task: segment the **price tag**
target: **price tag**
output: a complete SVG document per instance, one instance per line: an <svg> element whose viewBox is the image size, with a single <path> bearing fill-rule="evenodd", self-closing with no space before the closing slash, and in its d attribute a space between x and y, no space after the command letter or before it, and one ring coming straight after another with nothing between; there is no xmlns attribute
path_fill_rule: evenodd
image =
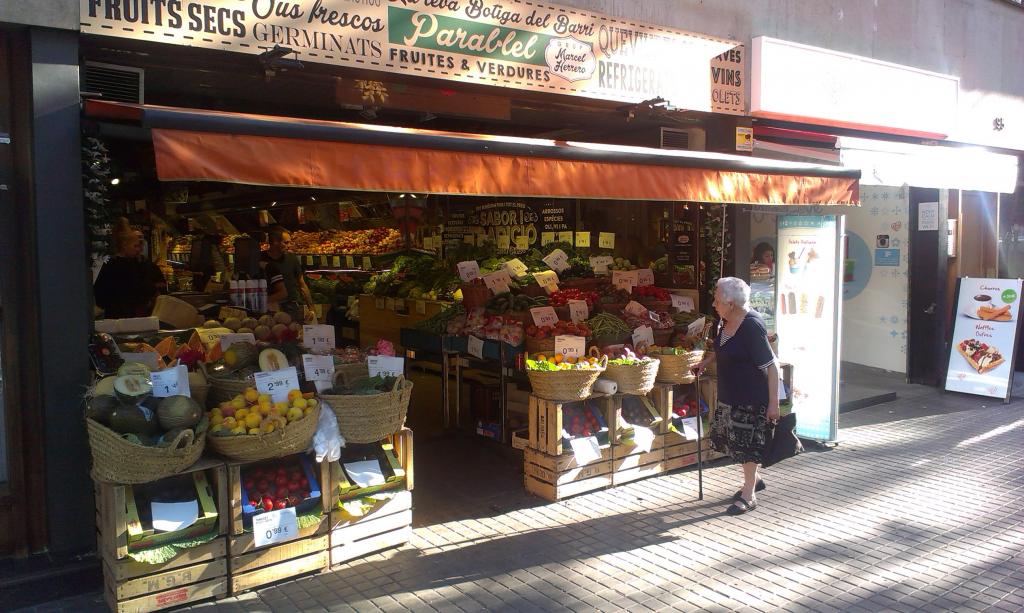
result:
<svg viewBox="0 0 1024 613"><path fill-rule="evenodd" d="M649 311L645 306L635 301L631 301L624 307L624 311L639 317L643 317L647 315Z"/></svg>
<svg viewBox="0 0 1024 613"><path fill-rule="evenodd" d="M369 256L363 256L362 261L362 268L365 270L372 270L373 267L371 259Z"/></svg>
<svg viewBox="0 0 1024 613"><path fill-rule="evenodd" d="M599 460L601 456L600 446L596 437L592 436L583 438L574 438L569 441L574 453L576 464L581 466Z"/></svg>
<svg viewBox="0 0 1024 613"><path fill-rule="evenodd" d="M651 269L647 268L648 269L640 269L636 271L637 277L637 286L645 286L654 285L654 274Z"/></svg>
<svg viewBox="0 0 1024 613"><path fill-rule="evenodd" d="M573 231L561 231L557 233L557 238L558 242L563 242L567 243L572 244L573 240Z"/></svg>
<svg viewBox="0 0 1024 613"><path fill-rule="evenodd" d="M496 242L498 249L504 251L508 251L511 246L511 242L510 238L508 234L504 232L499 232L496 237Z"/></svg>
<svg viewBox="0 0 1024 613"><path fill-rule="evenodd" d="M464 261L457 264L460 279L465 282L470 282L480 277L480 270L477 261L473 260L471 261Z"/></svg>
<svg viewBox="0 0 1024 613"><path fill-rule="evenodd" d="M345 264L346 268L350 269L354 269L355 267L355 261L353 256L349 255L345 256Z"/></svg>
<svg viewBox="0 0 1024 613"><path fill-rule="evenodd" d="M569 300L568 303L571 321L575 323L580 323L588 319L589 319L589 308L585 300Z"/></svg>
<svg viewBox="0 0 1024 613"><path fill-rule="evenodd" d="M297 372L295 366L280 370L267 372L259 372L254 375L257 390L261 393L270 395L273 402L282 402L287 401L288 393L292 390L298 390L300 387L297 376Z"/></svg>
<svg viewBox="0 0 1024 613"><path fill-rule="evenodd" d="M569 266L568 257L566 253L560 249L556 249L542 259L550 268L556 272L561 272L570 267Z"/></svg>
<svg viewBox="0 0 1024 613"><path fill-rule="evenodd" d="M509 292L510 288L511 278L506 270L498 270L483 277L485 285L496 295Z"/></svg>
<svg viewBox="0 0 1024 613"><path fill-rule="evenodd" d="M673 308L680 312L692 312L695 309L692 297L675 294L671 294L670 297Z"/></svg>
<svg viewBox="0 0 1024 613"><path fill-rule="evenodd" d="M341 266L341 257L336 255L331 257L331 266L334 268L340 268Z"/></svg>
<svg viewBox="0 0 1024 613"><path fill-rule="evenodd" d="M529 237L525 235L521 235L516 237L514 242L515 250L521 252L529 250Z"/></svg>
<svg viewBox="0 0 1024 613"><path fill-rule="evenodd" d="M590 247L590 232L588 231L581 232L580 230L575 233L575 243L576 247Z"/></svg>
<svg viewBox="0 0 1024 613"><path fill-rule="evenodd" d="M324 255L320 255L320 262L321 266L325 267L329 265L329 260L328 256Z"/></svg>
<svg viewBox="0 0 1024 613"><path fill-rule="evenodd" d="M543 271L541 272L533 273L534 278L539 285L546 288L553 285L556 291L559 280L558 275L553 271Z"/></svg>
<svg viewBox="0 0 1024 613"><path fill-rule="evenodd" d="M476 336L470 335L468 338L468 345L467 349L469 354L479 359L483 359L483 353L484 341Z"/></svg>
<svg viewBox="0 0 1024 613"><path fill-rule="evenodd" d="M654 433L650 428L639 426L634 426L633 442L640 452L645 453L649 452L652 448L655 437Z"/></svg>
<svg viewBox="0 0 1024 613"><path fill-rule="evenodd" d="M608 232L599 232L599 247L603 249L614 249L615 243L615 234Z"/></svg>
<svg viewBox="0 0 1024 613"><path fill-rule="evenodd" d="M336 345L336 334L334 325L324 324L318 325L303 325L303 338L302 345L314 351L319 352L321 351L328 352L334 349Z"/></svg>
<svg viewBox="0 0 1024 613"><path fill-rule="evenodd" d="M379 356L371 356L367 358L370 377L379 376L385 377L388 376L399 376L404 375L404 358L399 357Z"/></svg>
<svg viewBox="0 0 1024 613"><path fill-rule="evenodd" d="M421 315L425 315L426 311L426 305L425 301L421 300L417 300L415 303L415 309L416 313Z"/></svg>
<svg viewBox="0 0 1024 613"><path fill-rule="evenodd" d="M219 341L220 337L225 334L232 332L228 329L224 328L196 328L196 332L203 344L208 347Z"/></svg>
<svg viewBox="0 0 1024 613"><path fill-rule="evenodd" d="M609 267L614 263L614 257L610 256L591 256L589 259L590 266L595 272L595 274L607 275L609 271Z"/></svg>
<svg viewBox="0 0 1024 613"><path fill-rule="evenodd" d="M307 266L311 266L315 263L314 262L313 256L309 255L305 255L305 263Z"/></svg>
<svg viewBox="0 0 1024 613"><path fill-rule="evenodd" d="M504 269L506 270L511 277L518 278L525 277L527 274L527 267L519 258L515 258L508 261L503 264Z"/></svg>
<svg viewBox="0 0 1024 613"><path fill-rule="evenodd" d="M637 271L612 271L612 283L614 287L631 292L633 288L637 285Z"/></svg>
<svg viewBox="0 0 1024 613"><path fill-rule="evenodd" d="M155 352L122 352L121 356L125 362L137 362L143 364L152 370L154 370L160 367L159 360L159 355Z"/></svg>
<svg viewBox="0 0 1024 613"><path fill-rule="evenodd" d="M334 377L335 369L333 357L329 355L321 355L303 354L302 358L305 376L308 381L321 381L332 382Z"/></svg>
<svg viewBox="0 0 1024 613"><path fill-rule="evenodd" d="M295 507L291 507L274 511L259 513L253 516L253 528L254 544L256 548L289 541L295 539L299 536Z"/></svg>
<svg viewBox="0 0 1024 613"><path fill-rule="evenodd" d="M539 327L546 326L552 326L556 325L558 321L558 317L553 307L548 306L546 307L536 307L529 309L535 325Z"/></svg>
<svg viewBox="0 0 1024 613"><path fill-rule="evenodd" d="M646 313L648 314L648 318L653 322L661 323L661 319L658 313L652 310L650 310Z"/></svg>
<svg viewBox="0 0 1024 613"><path fill-rule="evenodd" d="M253 333L231 333L229 334L225 334L220 337L221 350L226 351L233 343L246 343L256 345L256 340Z"/></svg>
<svg viewBox="0 0 1024 613"><path fill-rule="evenodd" d="M179 365L174 368L151 372L151 376L153 396L160 398L177 395L190 396L190 390L188 378L188 371L186 365Z"/></svg>
<svg viewBox="0 0 1024 613"><path fill-rule="evenodd" d="M632 336L633 345L636 347L645 342L648 347L654 344L653 329L649 326L640 326L633 331Z"/></svg>
<svg viewBox="0 0 1024 613"><path fill-rule="evenodd" d="M706 317L702 317L688 325L687 330L687 335L692 337L700 335L705 327L706 321Z"/></svg>
<svg viewBox="0 0 1024 613"><path fill-rule="evenodd" d="M541 246L543 246L555 242L555 238L556 236L554 232L541 232Z"/></svg>
<svg viewBox="0 0 1024 613"><path fill-rule="evenodd" d="M687 440L697 440L699 436L698 430L699 426L698 421L699 417L689 417L681 419L682 430L681 435Z"/></svg>
<svg viewBox="0 0 1024 613"><path fill-rule="evenodd" d="M555 337L555 349L556 353L560 353L565 357L571 357L577 358L585 356L586 346L586 338L572 335L559 335Z"/></svg>

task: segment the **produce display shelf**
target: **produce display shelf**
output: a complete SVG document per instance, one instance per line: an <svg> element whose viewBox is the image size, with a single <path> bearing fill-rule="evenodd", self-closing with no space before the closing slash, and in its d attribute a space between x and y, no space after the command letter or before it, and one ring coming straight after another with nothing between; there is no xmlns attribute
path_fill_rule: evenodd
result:
<svg viewBox="0 0 1024 613"><path fill-rule="evenodd" d="M413 434L410 429L404 428L399 432L390 436L375 448L377 458L381 465L381 470L385 477L385 483L368 487L361 487L349 481L341 465L342 460L329 463L330 467L330 490L325 497L327 508L333 511L338 509L341 503L382 491L412 490L414 486Z"/></svg>
<svg viewBox="0 0 1024 613"><path fill-rule="evenodd" d="M361 516L354 516L341 509L331 510L330 551L330 565L334 567L376 552L400 546L409 542L412 534L412 493L406 489L397 492L388 500L382 501Z"/></svg>
<svg viewBox="0 0 1024 613"><path fill-rule="evenodd" d="M398 251L381 254L306 253L302 252L294 253L305 267L318 267L330 269L375 272L387 269L390 263L403 252Z"/></svg>

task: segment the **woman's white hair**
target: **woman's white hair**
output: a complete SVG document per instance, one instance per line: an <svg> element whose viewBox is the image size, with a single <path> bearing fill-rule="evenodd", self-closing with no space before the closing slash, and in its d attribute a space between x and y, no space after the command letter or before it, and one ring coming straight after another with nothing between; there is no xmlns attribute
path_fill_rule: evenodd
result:
<svg viewBox="0 0 1024 613"><path fill-rule="evenodd" d="M750 288L747 283L741 279L734 277L723 277L718 280L716 285L721 291L722 296L725 301L732 303L735 307L749 308Z"/></svg>

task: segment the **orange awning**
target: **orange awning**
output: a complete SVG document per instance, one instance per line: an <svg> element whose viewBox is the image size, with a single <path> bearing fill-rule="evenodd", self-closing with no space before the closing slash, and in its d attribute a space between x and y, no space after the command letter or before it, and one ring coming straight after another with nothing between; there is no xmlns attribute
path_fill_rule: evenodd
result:
<svg viewBox="0 0 1024 613"><path fill-rule="evenodd" d="M858 171L833 167L799 164L728 155L468 134L146 106L134 108L142 125L151 128L159 179L169 181L205 181L350 190L493 196L678 201L796 205L858 204ZM94 103L106 106L86 110L93 116L125 118L125 105Z"/></svg>

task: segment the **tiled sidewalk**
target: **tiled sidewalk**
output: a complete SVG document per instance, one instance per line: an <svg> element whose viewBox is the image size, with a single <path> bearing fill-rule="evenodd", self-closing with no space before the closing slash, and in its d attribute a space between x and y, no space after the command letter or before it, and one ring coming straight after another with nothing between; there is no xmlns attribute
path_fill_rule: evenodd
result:
<svg viewBox="0 0 1024 613"><path fill-rule="evenodd" d="M808 452L765 472L768 485L755 512L739 517L725 516L728 497L737 489L739 472L736 466L718 465L705 470L705 500L696 501L696 473L683 472L546 505L524 497L502 502L517 508L417 528L412 545L362 560L334 572L281 584L256 593L192 608L204 611L249 611L548 610L872 611L1024 611L1024 402L1005 405L957 396L929 396L942 413L900 420L927 401L924 397L843 416L842 443L835 448ZM105 610L96 596L52 603L36 610Z"/></svg>

